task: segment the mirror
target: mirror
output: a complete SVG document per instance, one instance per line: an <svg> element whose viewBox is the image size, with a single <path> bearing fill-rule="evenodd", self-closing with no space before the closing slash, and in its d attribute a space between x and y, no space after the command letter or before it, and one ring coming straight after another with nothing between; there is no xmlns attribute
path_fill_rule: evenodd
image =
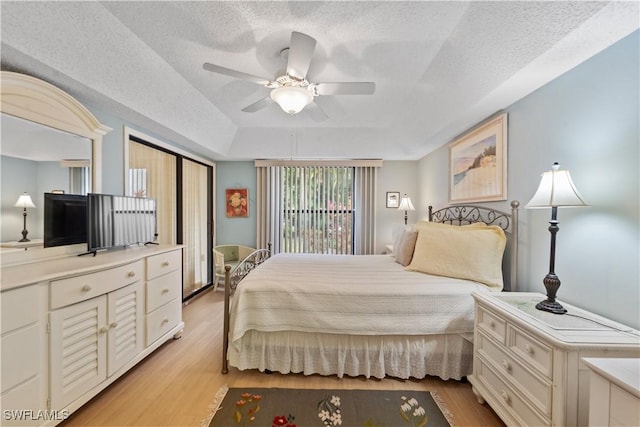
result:
<svg viewBox="0 0 640 427"><path fill-rule="evenodd" d="M2 247L42 246L44 192L61 191L70 194L101 192L101 151L102 137L112 129L103 125L77 100L62 90L42 80L16 72L0 71L1 139L0 152L1 168L0 243ZM25 192L29 193L35 208L26 207L28 238L33 241L11 246L21 239L24 220L23 209L14 206L18 197Z"/></svg>
<svg viewBox="0 0 640 427"><path fill-rule="evenodd" d="M27 238L34 242L43 239L43 219L44 193L85 194L91 191L91 175L92 141L88 138L72 134L3 113L0 117L1 140L0 153L0 214L2 218L2 228L0 232L1 242L21 240L22 236L21 232L24 226L23 209L14 206L20 195L27 192L36 208L27 208Z"/></svg>

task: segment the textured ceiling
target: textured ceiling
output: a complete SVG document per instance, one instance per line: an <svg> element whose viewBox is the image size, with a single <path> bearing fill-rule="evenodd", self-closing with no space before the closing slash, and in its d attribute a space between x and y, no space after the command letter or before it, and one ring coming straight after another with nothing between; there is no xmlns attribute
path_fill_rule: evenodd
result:
<svg viewBox="0 0 640 427"><path fill-rule="evenodd" d="M213 159L295 158L350 158L417 159L639 28L639 2L628 2L218 2L210 1L188 2L17 2L1 1L2 69L23 72L48 80L87 103L139 125L144 130ZM268 90L258 84L204 71L201 65L208 62L270 79L280 74L285 65L278 53L288 46L292 30L302 32L318 40L307 79L314 82L375 81L375 95L323 96L315 99L330 118L317 123L304 112L290 117L275 104L251 114L239 110L268 95Z"/></svg>

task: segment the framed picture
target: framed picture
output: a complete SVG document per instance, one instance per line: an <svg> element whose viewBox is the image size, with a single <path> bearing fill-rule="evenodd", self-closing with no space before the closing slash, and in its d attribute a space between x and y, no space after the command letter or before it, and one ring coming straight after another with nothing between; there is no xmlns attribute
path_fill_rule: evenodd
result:
<svg viewBox="0 0 640 427"><path fill-rule="evenodd" d="M400 192L387 192L386 195L386 208L398 208L400 203Z"/></svg>
<svg viewBox="0 0 640 427"><path fill-rule="evenodd" d="M484 123L455 140L450 144L449 153L449 203L455 203L507 200L507 113L498 116Z"/></svg>
<svg viewBox="0 0 640 427"><path fill-rule="evenodd" d="M245 218L249 216L249 211L248 188L233 188L225 190L226 199L226 216L230 218Z"/></svg>

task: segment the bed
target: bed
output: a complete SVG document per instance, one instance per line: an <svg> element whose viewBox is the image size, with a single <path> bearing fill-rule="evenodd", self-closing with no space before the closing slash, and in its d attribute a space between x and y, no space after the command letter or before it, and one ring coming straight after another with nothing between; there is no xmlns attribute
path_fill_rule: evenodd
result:
<svg viewBox="0 0 640 427"><path fill-rule="evenodd" d="M241 370L252 369L275 372L347 376L414 378L435 376L445 379L460 379L472 373L474 306L472 292L498 292L505 288L515 290L517 251L517 216L518 202L513 201L510 213L469 205L456 205L437 210L429 209L429 222L422 222L402 230L394 245L395 253L391 255L326 255L282 253L270 256L270 250L258 250L232 271L227 267L225 282L225 312L223 352L223 373L227 373L229 364ZM402 248L412 250L408 260L400 261Z"/></svg>

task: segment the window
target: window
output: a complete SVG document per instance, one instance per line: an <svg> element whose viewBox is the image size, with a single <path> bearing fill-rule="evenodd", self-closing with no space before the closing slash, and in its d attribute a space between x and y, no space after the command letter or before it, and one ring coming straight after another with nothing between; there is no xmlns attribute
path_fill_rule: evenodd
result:
<svg viewBox="0 0 640 427"><path fill-rule="evenodd" d="M256 242L258 248L266 248L271 245L273 253L290 252L353 254L372 254L375 250L375 202L377 169L383 165L381 160L310 161L298 160L256 160L257 176L256 188L257 234Z"/></svg>
<svg viewBox="0 0 640 427"><path fill-rule="evenodd" d="M353 254L354 218L353 200L354 188L354 167L282 167L281 173L282 239L281 248L282 252L338 254Z"/></svg>

